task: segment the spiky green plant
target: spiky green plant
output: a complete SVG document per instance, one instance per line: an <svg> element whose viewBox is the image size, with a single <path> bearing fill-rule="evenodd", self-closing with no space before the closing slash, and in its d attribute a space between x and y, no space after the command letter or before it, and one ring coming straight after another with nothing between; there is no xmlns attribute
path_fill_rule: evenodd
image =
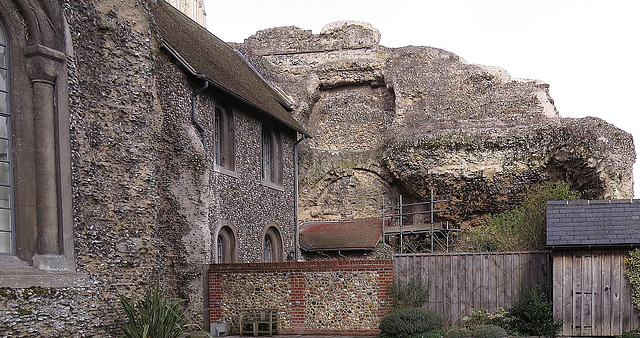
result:
<svg viewBox="0 0 640 338"><path fill-rule="evenodd" d="M141 338L174 338L182 334L187 326L187 314L190 308L184 305L185 300L181 299L172 301L165 298L163 290L157 285L147 291L144 299L139 299L134 296L130 299L120 295L118 296L127 320L121 327L122 333L122 337Z"/></svg>

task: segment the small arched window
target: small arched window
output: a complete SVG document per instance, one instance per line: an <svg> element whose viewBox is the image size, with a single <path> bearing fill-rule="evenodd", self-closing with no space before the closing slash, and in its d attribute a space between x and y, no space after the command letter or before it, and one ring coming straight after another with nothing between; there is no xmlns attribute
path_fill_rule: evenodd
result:
<svg viewBox="0 0 640 338"><path fill-rule="evenodd" d="M276 262L280 262L284 261L283 257L284 257L283 243L282 238L279 231L275 226L270 226L265 233L263 241L263 262L267 263Z"/></svg>
<svg viewBox="0 0 640 338"><path fill-rule="evenodd" d="M229 226L223 226L220 230L217 237L216 245L217 263L235 263L237 259L236 256L236 243L235 234Z"/></svg>
<svg viewBox="0 0 640 338"><path fill-rule="evenodd" d="M11 115L8 98L9 96L9 85L8 76L9 68L7 35L3 24L0 20L0 254L15 254L15 249L13 211L13 196L12 162L11 139Z"/></svg>

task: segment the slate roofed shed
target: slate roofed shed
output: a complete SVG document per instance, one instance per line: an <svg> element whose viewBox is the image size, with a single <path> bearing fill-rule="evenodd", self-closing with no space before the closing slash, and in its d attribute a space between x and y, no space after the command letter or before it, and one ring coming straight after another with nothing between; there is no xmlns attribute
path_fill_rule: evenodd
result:
<svg viewBox="0 0 640 338"><path fill-rule="evenodd" d="M309 135L304 129L291 115L286 107L290 105L287 98L264 80L242 55L193 20L163 0L158 0L153 10L155 21L158 27L163 46L188 67L192 73L204 75L211 84L272 117L301 134Z"/></svg>
<svg viewBox="0 0 640 338"><path fill-rule="evenodd" d="M608 247L633 247L640 246L640 200L592 200L570 201L547 201L547 246L553 248L585 248Z"/></svg>

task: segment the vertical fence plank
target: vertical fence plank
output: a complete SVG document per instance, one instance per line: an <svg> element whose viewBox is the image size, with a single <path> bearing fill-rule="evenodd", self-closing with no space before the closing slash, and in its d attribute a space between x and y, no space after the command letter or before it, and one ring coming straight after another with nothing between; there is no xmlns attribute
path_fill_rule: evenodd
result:
<svg viewBox="0 0 640 338"><path fill-rule="evenodd" d="M460 292L461 296L459 302L459 308L458 315L453 322L456 322L462 319L462 316L466 315L467 313L471 313L471 308L469 305L471 300L469 297L469 291L470 283L468 282L470 276L468 266L469 256L462 255L457 259L458 263L459 279L458 285L460 288Z"/></svg>
<svg viewBox="0 0 640 338"><path fill-rule="evenodd" d="M618 252L618 258L616 261L615 268L621 276L621 301L622 327L622 331L627 331L633 329L632 324L633 308L631 300L631 293L630 284L628 280L624 275L624 271L626 271L625 262L626 252Z"/></svg>
<svg viewBox="0 0 640 338"><path fill-rule="evenodd" d="M595 336L603 336L603 318L602 314L603 308L602 309L603 300L602 275L604 270L602 268L602 261L603 253L600 251L594 251L593 255L592 264L593 269L592 272L592 289L591 287L592 294L591 313L592 319L591 323L592 327L592 334Z"/></svg>
<svg viewBox="0 0 640 338"><path fill-rule="evenodd" d="M461 276L458 269L458 264L457 259L452 259L452 256L446 256L448 260L447 264L451 267L450 273L451 275L451 288L450 313L451 321L456 321L460 314L460 298L464 296L461 289L460 280Z"/></svg>
<svg viewBox="0 0 640 338"><path fill-rule="evenodd" d="M622 287L622 278L620 275L618 267L620 263L620 255L612 255L612 263L611 267L612 273L612 305L612 313L617 314L622 314L621 298L623 290ZM623 329L621 317L616 315L612 317L612 334L618 335L622 333Z"/></svg>
<svg viewBox="0 0 640 338"><path fill-rule="evenodd" d="M573 327L574 321L574 306L573 291L574 287L573 282L573 272L576 267L575 264L573 254L569 252L560 253L563 261L562 274L563 276L561 280L564 285L564 290L562 296L562 300L564 316L562 319L564 323L563 335L570 336L577 334Z"/></svg>
<svg viewBox="0 0 640 338"><path fill-rule="evenodd" d="M564 273L564 255L554 255L552 262L553 262L552 293L555 300L553 303L553 314L564 322L560 334L562 336L566 336L570 331L565 315L565 307L563 301L565 294L565 283L563 283Z"/></svg>
<svg viewBox="0 0 640 338"><path fill-rule="evenodd" d="M604 320L610 318L614 315L612 312L612 291L611 287L612 283L612 278L613 270L608 268L604 270L604 267L612 267L612 259L611 255L602 255L602 286L602 317L604 321L602 329L602 335L611 336L613 335L612 324L612 320Z"/></svg>

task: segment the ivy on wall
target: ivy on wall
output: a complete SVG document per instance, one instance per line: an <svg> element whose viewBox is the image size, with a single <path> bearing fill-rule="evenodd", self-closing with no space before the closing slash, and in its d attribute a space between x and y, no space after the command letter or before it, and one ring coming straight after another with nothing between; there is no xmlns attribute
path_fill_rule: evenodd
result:
<svg viewBox="0 0 640 338"><path fill-rule="evenodd" d="M636 248L630 252L630 256L625 259L627 269L626 274L631 284L631 288L632 302L635 307L640 311L640 249Z"/></svg>

